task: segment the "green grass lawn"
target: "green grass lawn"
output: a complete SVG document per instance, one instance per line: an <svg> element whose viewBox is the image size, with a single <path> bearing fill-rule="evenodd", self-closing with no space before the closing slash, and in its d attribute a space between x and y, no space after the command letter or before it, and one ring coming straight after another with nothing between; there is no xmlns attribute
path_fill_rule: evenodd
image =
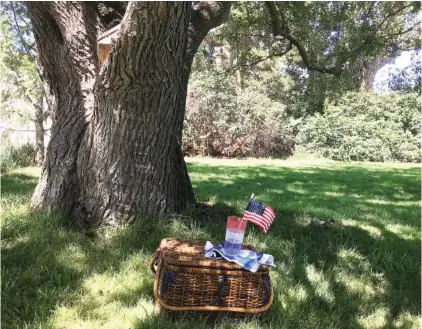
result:
<svg viewBox="0 0 422 329"><path fill-rule="evenodd" d="M264 252L274 255L277 265L271 272L275 292L273 305L263 316L238 323L218 318L215 328L419 328L421 314L420 167L409 165L285 161L189 160L188 167L198 200L203 202L202 206L181 216L171 216L167 220L137 221L133 227L116 229L103 228L86 235L61 218L45 214L29 214L29 200L36 183L39 168L21 169L2 176L2 283L2 328L206 328L206 319L190 314L153 314L153 275L148 267L148 263L161 238L171 236L189 239L223 240L227 215L240 215L253 191L257 198L273 207L278 214L267 236L252 225L248 226L245 240ZM337 222L331 229L312 225L313 220L326 220L330 218Z"/></svg>

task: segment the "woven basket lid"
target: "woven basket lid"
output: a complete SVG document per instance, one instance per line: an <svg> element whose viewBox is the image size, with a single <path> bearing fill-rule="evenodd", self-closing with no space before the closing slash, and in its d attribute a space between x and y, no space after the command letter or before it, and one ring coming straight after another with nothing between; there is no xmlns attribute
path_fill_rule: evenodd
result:
<svg viewBox="0 0 422 329"><path fill-rule="evenodd" d="M208 268L246 271L239 265L233 262L226 261L225 259L215 259L204 257L204 249L205 243L197 241L186 241L173 238L167 238L162 240L161 239L160 248L163 259L167 264L177 266ZM268 271L268 266L262 264L258 272ZM243 244L242 248L246 248L251 250L255 250L251 245Z"/></svg>

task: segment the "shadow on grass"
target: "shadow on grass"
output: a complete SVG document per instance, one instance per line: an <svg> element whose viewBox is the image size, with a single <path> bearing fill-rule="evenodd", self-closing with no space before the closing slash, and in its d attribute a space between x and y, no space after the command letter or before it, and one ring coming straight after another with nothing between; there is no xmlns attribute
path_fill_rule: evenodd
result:
<svg viewBox="0 0 422 329"><path fill-rule="evenodd" d="M287 225L273 232L273 239L289 242L294 245L293 251L286 257L276 257L282 265L284 279L279 281L279 299L284 305L282 309L289 313L287 328L304 327L322 314L326 316L308 327L333 327L333 321L338 321L335 328L364 328L381 327L386 328L403 327L397 324L400 315L408 313L420 317L420 289L419 268L420 258L420 241L403 239L387 230L381 229L383 238L374 237L362 228L337 225L335 228L329 229L320 227L295 225ZM385 310L387 323L381 319L376 323L370 323L371 317L380 310ZM303 299L290 295L293 287L301 287L295 290L296 294L305 293ZM272 247L270 252L280 256L280 248ZM272 316L284 320L282 311ZM295 219L294 215L289 219Z"/></svg>
<svg viewBox="0 0 422 329"><path fill-rule="evenodd" d="M35 188L36 184L36 179L32 176L24 174L16 173L9 173L1 176L2 194L5 199L9 195L18 196L31 194Z"/></svg>
<svg viewBox="0 0 422 329"><path fill-rule="evenodd" d="M2 320L5 328L46 326L60 307L72 310L84 321L97 317L106 322L109 317L121 317L118 310L105 315L97 315L102 310L115 303L123 310L140 308L144 318L135 317L131 324L133 328L204 328L210 326L209 319L190 315L154 315L150 309L142 309L153 303L153 275L147 266L162 237L172 236L198 240L220 240L224 237L225 219L230 215L240 214L251 193L255 192L257 198L271 205L277 212L277 217L267 237L250 224L246 239L264 251L274 255L278 266L271 271L274 284L274 304L261 318L248 321L250 326L294 328L349 328L394 327L406 328L413 320L405 315L420 317L420 207L415 203L420 201L420 182L419 169L387 170L347 167L332 169L321 168L223 167L190 164L189 169L200 204L181 216L170 216L167 220L149 221L138 220L131 228L118 230L111 234L106 230L98 229L94 237L88 237L67 224L58 217L42 214L9 215L2 229ZM3 187L6 196L22 195L28 201L35 184L34 178L10 175ZM334 218L338 224L330 229L310 225L313 218L322 219ZM213 325L226 327L224 317L220 317Z"/></svg>
<svg viewBox="0 0 422 329"><path fill-rule="evenodd" d="M213 219L208 214L226 215L232 211L225 205L207 205L201 204L198 209L192 210L191 214L196 213L201 217L201 222L193 222L191 217L177 217L169 220L149 221L138 220L132 227L111 232L99 229L94 237L88 237L76 227L72 226L60 217L42 213L19 215L7 219L2 231L2 323L5 328L23 327L27 325L45 327L51 319L53 311L57 311L58 307L76 311L80 320L87 320L109 304L117 303L121 309L134 309L141 298L153 306L153 274L150 270L148 264L163 237L174 236L204 240L213 237L205 229ZM160 329L163 323L170 324L173 318L152 320L157 316L145 311L147 315L145 321L154 321ZM186 328L187 319L182 318L174 328ZM189 237L183 235L190 231ZM96 329L98 323L91 326Z"/></svg>

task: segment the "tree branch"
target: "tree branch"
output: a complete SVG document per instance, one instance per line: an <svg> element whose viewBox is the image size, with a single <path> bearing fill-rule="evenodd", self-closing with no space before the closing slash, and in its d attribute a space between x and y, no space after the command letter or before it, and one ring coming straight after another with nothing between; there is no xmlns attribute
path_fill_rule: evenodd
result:
<svg viewBox="0 0 422 329"><path fill-rule="evenodd" d="M279 53L274 53L264 57L251 63L242 63L232 66L225 71L228 72L239 67L250 67L254 66L258 64L274 57L281 57L288 53L292 48L292 43L290 42L288 47L283 51Z"/></svg>
<svg viewBox="0 0 422 329"><path fill-rule="evenodd" d="M271 20L271 24L274 36L280 36L290 41L297 49L301 57L304 64L308 70L318 71L322 73L327 73L335 75L339 75L341 72L336 68L325 68L317 66L312 63L306 50L303 46L292 34L288 32L286 22L284 22L284 28L283 23L280 19L278 11L274 2L265 2L269 11Z"/></svg>
<svg viewBox="0 0 422 329"><path fill-rule="evenodd" d="M344 62L348 59L359 53L361 49L363 49L369 42L373 42L372 39L366 38L365 38L362 43L354 49L349 52L349 55L342 61ZM377 37L380 39L388 39L394 36L397 36L405 34L412 31L414 28L420 25L420 23L418 22L407 30L396 33L384 35Z"/></svg>
<svg viewBox="0 0 422 329"><path fill-rule="evenodd" d="M390 38L394 36L398 36L403 35L412 31L417 27L420 27L420 22L418 22L406 30L395 33L383 35L379 36L379 38L386 38L386 39Z"/></svg>
<svg viewBox="0 0 422 329"><path fill-rule="evenodd" d="M228 18L232 2L214 1L202 1L193 5L192 9L194 16L193 22L200 22L202 26L209 30L218 26L224 23Z"/></svg>
<svg viewBox="0 0 422 329"><path fill-rule="evenodd" d="M24 97L34 108L38 109L38 107L31 97L26 93L24 93Z"/></svg>
<svg viewBox="0 0 422 329"><path fill-rule="evenodd" d="M23 36L23 34L18 23L17 18L17 14L16 14L13 2L11 2L11 8L13 15L13 17L18 34L20 41L22 45L27 53L31 58L35 59L35 55L31 53L31 50L33 50L33 46L28 45L24 39Z"/></svg>
<svg viewBox="0 0 422 329"><path fill-rule="evenodd" d="M186 48L187 61L191 62L200 44L210 30L222 24L227 21L230 11L232 2L214 1L199 1L191 7L191 16L188 34L189 33L187 49Z"/></svg>
<svg viewBox="0 0 422 329"><path fill-rule="evenodd" d="M128 1L99 1L91 3L94 6L97 13L102 30L108 30L121 23L121 21L127 9Z"/></svg>
<svg viewBox="0 0 422 329"><path fill-rule="evenodd" d="M387 21L390 17L393 17L399 13L407 8L411 7L413 4L411 3L402 7L401 7L395 11L391 12L388 13L381 22L378 26L378 29L382 27ZM392 9L394 9L395 5L393 5Z"/></svg>
<svg viewBox="0 0 422 329"><path fill-rule="evenodd" d="M377 3L378 2L375 1L371 2L371 3L366 13L365 12L365 16L364 20L366 20L372 12L374 8Z"/></svg>

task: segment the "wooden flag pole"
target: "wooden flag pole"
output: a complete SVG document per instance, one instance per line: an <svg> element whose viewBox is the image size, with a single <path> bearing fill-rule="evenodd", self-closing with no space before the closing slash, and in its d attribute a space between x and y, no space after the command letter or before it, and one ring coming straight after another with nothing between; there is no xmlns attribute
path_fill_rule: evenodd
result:
<svg viewBox="0 0 422 329"><path fill-rule="evenodd" d="M244 220L243 214L242 216L241 221L240 221L238 229L239 229L242 224ZM254 193L252 193L250 199L251 201L254 197Z"/></svg>

